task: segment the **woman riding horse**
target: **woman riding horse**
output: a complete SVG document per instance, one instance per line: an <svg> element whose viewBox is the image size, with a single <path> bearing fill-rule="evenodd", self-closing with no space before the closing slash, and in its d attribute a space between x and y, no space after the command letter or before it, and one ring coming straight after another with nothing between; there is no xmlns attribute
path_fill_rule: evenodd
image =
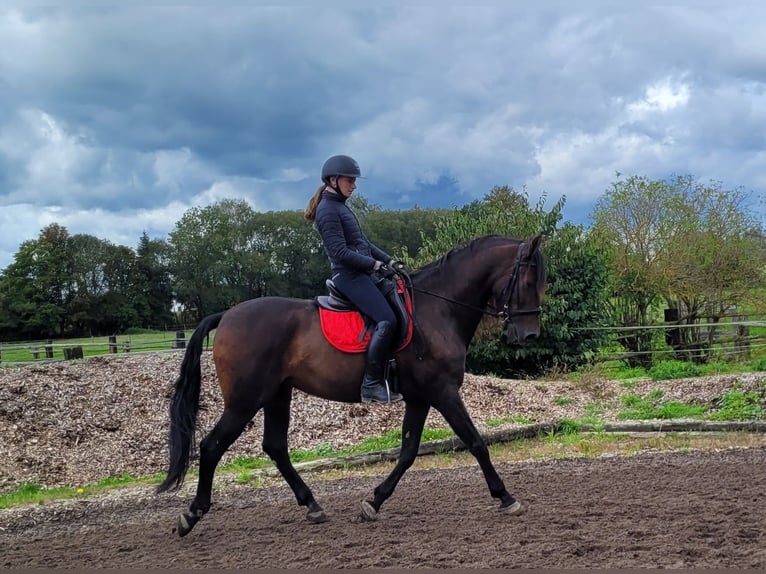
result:
<svg viewBox="0 0 766 574"><path fill-rule="evenodd" d="M291 403L294 389L328 400L355 403L360 402L359 383L366 365L361 354L343 353L328 342L322 330L315 300L261 296L204 318L189 340L169 406L169 463L167 475L157 492L180 488L192 460L201 392L201 357L205 338L214 328L213 358L224 405L220 418L199 444L199 477L193 502L178 518L177 533L185 537L210 509L214 474L221 457L258 413L263 410L263 448L292 489L298 504L307 508L307 520L316 523L329 519L291 462L288 445ZM483 316L490 315L502 319L509 344L522 344L539 336L546 276L539 235L527 241L486 235L456 248L412 274L414 332L411 343L397 352L399 389L405 400L400 457L390 474L374 489L372 497L361 502L362 517L373 521L407 469L414 463L429 410L435 407L476 459L492 496L500 501L500 510L513 516L523 511L523 505L506 488L491 461L487 445L471 420L459 390L464 381L466 351Z"/></svg>
<svg viewBox="0 0 766 574"><path fill-rule="evenodd" d="M393 275L390 266L394 259L366 238L356 217L345 203L356 188L356 179L362 177L359 165L353 158L345 155L337 155L329 158L323 165L321 175L322 183L312 197L305 211L305 217L310 222L315 222L331 264L332 280L336 287L366 316L376 323L368 346L366 368L361 387L361 402L367 402L392 403L403 399L400 393L391 393L384 377L385 366L390 357L396 334L396 317L388 302L371 277L372 272L376 272L385 277Z"/></svg>

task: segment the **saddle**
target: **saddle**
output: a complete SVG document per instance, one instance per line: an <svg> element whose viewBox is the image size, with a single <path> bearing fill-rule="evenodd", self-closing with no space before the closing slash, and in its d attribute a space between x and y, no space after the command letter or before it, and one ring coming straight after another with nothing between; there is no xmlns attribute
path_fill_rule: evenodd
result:
<svg viewBox="0 0 766 574"><path fill-rule="evenodd" d="M348 353L365 353L375 325L356 308L335 285L329 278L326 283L330 295L316 296L315 301L319 310L320 322L324 336L335 348ZM411 320L412 304L410 295L401 279L394 281L387 279L376 280L376 285L391 306L397 319L397 351L406 347L412 336L412 324Z"/></svg>

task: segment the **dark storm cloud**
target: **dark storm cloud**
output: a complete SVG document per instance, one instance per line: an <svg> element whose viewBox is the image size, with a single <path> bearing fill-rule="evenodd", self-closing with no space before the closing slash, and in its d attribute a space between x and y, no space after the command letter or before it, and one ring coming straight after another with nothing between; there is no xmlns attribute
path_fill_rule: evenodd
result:
<svg viewBox="0 0 766 574"><path fill-rule="evenodd" d="M667 2L634 4L592 1L578 2L451 4L320 5L273 7L243 4L201 5L130 5L12 6L0 12L0 269L10 260L20 238L32 238L50 221L133 246L144 228L167 233L187 208L230 197L244 197L258 209L301 209L316 184L321 161L333 153L352 153L367 176L359 190L372 201L388 207L460 205L484 194L495 185L510 185L555 199L566 194L572 217L581 219L618 172L663 177L671 173L687 173L763 190L766 55L759 24L766 12L760 3Z"/></svg>

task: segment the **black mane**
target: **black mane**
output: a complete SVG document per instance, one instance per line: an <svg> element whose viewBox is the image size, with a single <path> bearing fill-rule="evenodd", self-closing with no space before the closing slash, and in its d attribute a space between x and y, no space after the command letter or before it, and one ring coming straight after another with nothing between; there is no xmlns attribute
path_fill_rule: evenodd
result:
<svg viewBox="0 0 766 574"><path fill-rule="evenodd" d="M466 242L454 248L439 258L427 264L413 273L413 278L417 278L420 280L426 280L443 269L443 267L451 263L456 259L465 256L472 257L479 251L498 244L513 243L521 243L523 240L513 239L495 234L481 236Z"/></svg>

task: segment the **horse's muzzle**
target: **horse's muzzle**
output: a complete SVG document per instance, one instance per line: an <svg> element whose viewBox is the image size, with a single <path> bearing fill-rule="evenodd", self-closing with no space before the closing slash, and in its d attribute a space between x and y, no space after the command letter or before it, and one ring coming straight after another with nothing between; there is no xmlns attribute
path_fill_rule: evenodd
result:
<svg viewBox="0 0 766 574"><path fill-rule="evenodd" d="M507 323L505 330L505 337L508 344L511 345L523 346L528 343L533 341L539 337L540 332L539 328L535 329L519 329L518 326L513 323Z"/></svg>

